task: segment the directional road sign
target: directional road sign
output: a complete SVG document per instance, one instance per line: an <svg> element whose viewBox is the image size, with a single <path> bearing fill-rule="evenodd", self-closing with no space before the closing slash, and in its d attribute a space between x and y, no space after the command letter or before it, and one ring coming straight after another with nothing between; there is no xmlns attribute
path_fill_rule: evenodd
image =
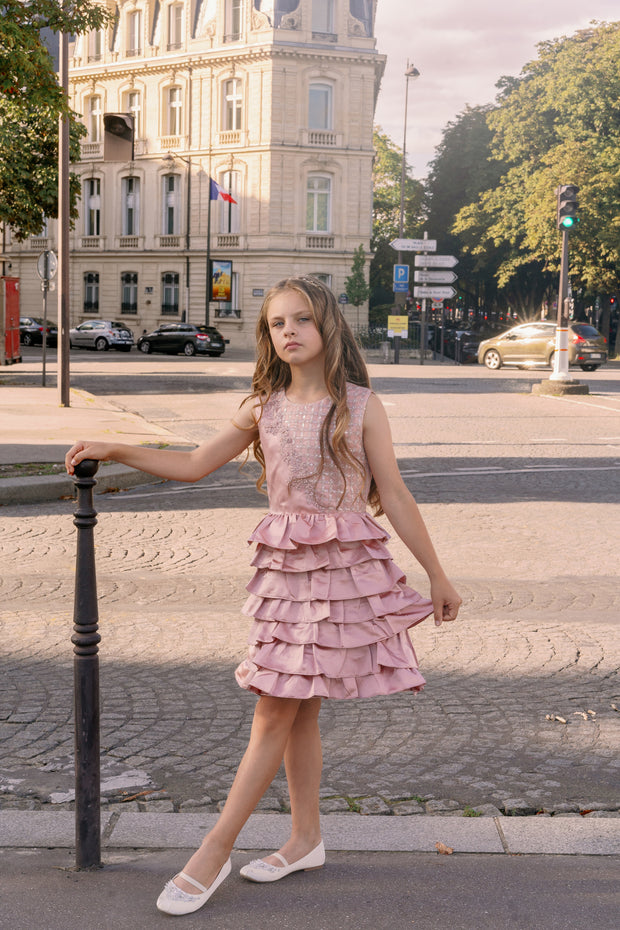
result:
<svg viewBox="0 0 620 930"><path fill-rule="evenodd" d="M394 239L389 245L397 251L422 251L435 252L437 247L437 241L429 239Z"/></svg>
<svg viewBox="0 0 620 930"><path fill-rule="evenodd" d="M421 270L421 271L416 270L414 273L414 279L416 282L434 284L448 284L457 280L457 275L453 272L448 270L444 271Z"/></svg>
<svg viewBox="0 0 620 930"><path fill-rule="evenodd" d="M439 255L416 255L414 261L415 267L423 267L425 266L439 268L453 268L458 264L458 260L455 256Z"/></svg>
<svg viewBox="0 0 620 930"><path fill-rule="evenodd" d="M431 298L437 300L442 300L451 298L456 295L456 290L450 286L438 287L428 286L420 286L418 287L414 287L414 297L419 298Z"/></svg>

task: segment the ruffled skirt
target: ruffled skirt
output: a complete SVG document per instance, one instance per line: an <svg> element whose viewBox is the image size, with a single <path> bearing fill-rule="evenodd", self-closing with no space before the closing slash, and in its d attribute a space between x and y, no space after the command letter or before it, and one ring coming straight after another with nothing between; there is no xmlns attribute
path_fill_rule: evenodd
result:
<svg viewBox="0 0 620 930"><path fill-rule="evenodd" d="M258 544L252 564L257 569L246 589L251 593L242 611L254 619L249 636L249 656L235 669L239 686L261 695L305 699L318 696L335 699L363 698L408 690L417 691L425 686L407 630L430 615L433 604L405 584L405 575L394 563L385 544L389 536L370 515L356 512L267 514L249 539Z"/></svg>

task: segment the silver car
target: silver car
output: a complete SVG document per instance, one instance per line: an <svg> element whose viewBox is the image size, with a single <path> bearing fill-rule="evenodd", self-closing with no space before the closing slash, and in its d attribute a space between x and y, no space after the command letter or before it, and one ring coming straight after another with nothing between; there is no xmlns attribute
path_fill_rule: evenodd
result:
<svg viewBox="0 0 620 930"><path fill-rule="evenodd" d="M134 344L132 332L122 325L113 321L97 320L89 320L70 330L70 347L75 349L79 347L93 349L97 351L106 351L111 348L116 350L129 352Z"/></svg>

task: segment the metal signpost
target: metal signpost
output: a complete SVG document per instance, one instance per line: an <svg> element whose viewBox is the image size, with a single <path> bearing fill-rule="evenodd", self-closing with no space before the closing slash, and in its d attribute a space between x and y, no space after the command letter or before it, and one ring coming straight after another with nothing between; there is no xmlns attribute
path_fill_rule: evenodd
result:
<svg viewBox="0 0 620 930"><path fill-rule="evenodd" d="M428 239L426 232L423 239L408 239L398 238L390 242L390 246L399 252L399 263L402 252L411 251L428 253L437 251L437 240ZM421 315L420 348L420 363L423 364L426 345L426 299L423 299ZM394 289L396 293L396 268L407 267L407 292L409 288L408 266L396 265L394 269ZM399 359L398 353L400 338L395 335L395 364ZM421 260L424 264L430 256L426 255L420 256L416 254L415 259L416 266Z"/></svg>
<svg viewBox="0 0 620 930"><path fill-rule="evenodd" d="M37 271L42 281L41 286L43 294L43 321L42 346L42 386L46 387L46 360L47 338L47 299L48 291L55 287L49 283L56 274L58 266L57 258L54 252L50 250L46 250L39 255L37 262Z"/></svg>
<svg viewBox="0 0 620 930"><path fill-rule="evenodd" d="M443 301L456 296L456 289L450 285L457 280L457 275L453 271L431 270L434 269L450 269L458 263L458 259L454 256L448 256L431 254L415 255L415 267L423 269L414 271L414 280L420 283L414 287L414 297L423 299L422 310L421 345L425 345L426 300L430 299L435 302L441 301L442 311L442 329L441 352L443 359L443 336L444 328ZM424 352L421 347L420 364L424 364Z"/></svg>

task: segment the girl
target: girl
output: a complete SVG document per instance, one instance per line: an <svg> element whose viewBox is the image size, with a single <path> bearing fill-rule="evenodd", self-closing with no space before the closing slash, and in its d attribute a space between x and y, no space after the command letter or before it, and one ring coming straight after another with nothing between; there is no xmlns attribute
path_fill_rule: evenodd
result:
<svg viewBox="0 0 620 930"><path fill-rule="evenodd" d="M257 544L245 613L254 618L248 656L235 671L239 685L258 694L249 743L218 821L181 872L167 883L156 904L168 914L184 914L200 909L230 872L230 853L238 833L284 762L290 797L292 831L281 851L243 867L240 874L254 882L273 882L294 871L320 868L326 860L319 823L319 792L322 758L318 718L322 698L344 699L419 690L424 685L407 630L433 612L436 624L456 618L461 599L441 568L418 508L399 474L385 410L370 388L366 367L331 291L319 280L309 276L285 279L268 292L257 323L258 352L251 393L227 428L191 452L169 451L109 443L79 442L65 456L69 474L82 459L111 459L168 479L192 482L203 478L251 446L263 470L257 486L267 483L270 509L251 536ZM401 539L426 571L430 581L430 601L408 587L385 546L386 532L366 511L368 502L376 515L385 513Z"/></svg>

